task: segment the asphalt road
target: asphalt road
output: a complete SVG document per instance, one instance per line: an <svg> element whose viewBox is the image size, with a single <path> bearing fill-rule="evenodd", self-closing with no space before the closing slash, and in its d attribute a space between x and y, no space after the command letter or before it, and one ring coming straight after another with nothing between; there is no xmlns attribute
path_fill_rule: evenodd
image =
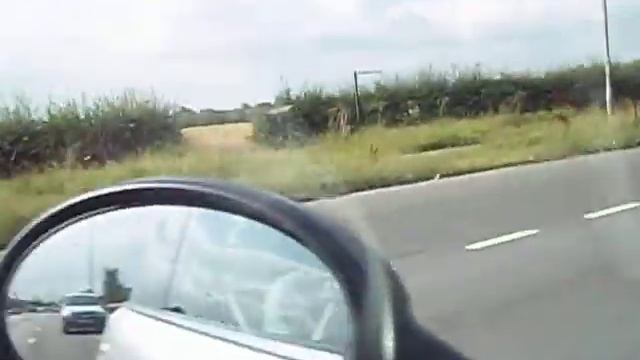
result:
<svg viewBox="0 0 640 360"><path fill-rule="evenodd" d="M381 190L312 203L311 207L347 223L380 248L391 259L403 278L411 294L416 315L421 323L474 359L595 359L636 359L640 357L640 230L640 177L640 150L634 150L576 158L550 163L506 169L467 176ZM61 336L56 316L50 316L36 327L30 317L12 319L16 333L21 335L19 345L34 356L25 359L86 359L97 350L96 336ZM58 335L48 338L37 335L48 330ZM65 350L64 358L53 354ZM54 349L52 353L43 354L44 349ZM28 343L28 338L37 338L35 343Z"/></svg>
<svg viewBox="0 0 640 360"><path fill-rule="evenodd" d="M62 320L58 314L40 313L27 313L8 317L8 328L14 344L20 355L26 360L40 360L44 359L59 360L88 360L96 358L100 341L99 335L81 334L66 335L62 333L61 324Z"/></svg>
<svg viewBox="0 0 640 360"><path fill-rule="evenodd" d="M338 199L319 202L314 206L335 216L353 227L382 249L397 267L411 294L415 313L420 322L471 357L477 359L640 359L640 206L640 155L640 151L634 150L571 159L557 162L514 168L348 196ZM500 236L514 234L510 239Z"/></svg>

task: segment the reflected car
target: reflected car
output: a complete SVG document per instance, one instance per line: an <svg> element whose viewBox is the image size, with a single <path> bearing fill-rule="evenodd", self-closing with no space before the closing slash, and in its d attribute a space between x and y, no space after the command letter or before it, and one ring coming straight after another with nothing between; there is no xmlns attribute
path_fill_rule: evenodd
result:
<svg viewBox="0 0 640 360"><path fill-rule="evenodd" d="M21 309L17 308L9 308L7 311L8 314L11 315L18 315L22 313L23 311Z"/></svg>
<svg viewBox="0 0 640 360"><path fill-rule="evenodd" d="M107 312L100 304L100 299L96 295L85 293L73 293L65 296L60 309L60 313L62 320L62 331L64 334L79 333L94 333L101 334L104 330L107 318Z"/></svg>
<svg viewBox="0 0 640 360"><path fill-rule="evenodd" d="M59 308L56 306L46 306L43 311L47 313L55 313L59 312Z"/></svg>

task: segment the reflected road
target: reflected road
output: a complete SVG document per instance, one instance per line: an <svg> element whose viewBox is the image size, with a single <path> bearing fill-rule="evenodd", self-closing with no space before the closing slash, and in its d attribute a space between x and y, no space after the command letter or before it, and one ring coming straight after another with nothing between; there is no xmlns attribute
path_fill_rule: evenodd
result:
<svg viewBox="0 0 640 360"><path fill-rule="evenodd" d="M80 334L64 335L61 330L61 317L57 314L26 313L18 315L9 316L7 320L8 328L16 348L25 360L57 359L82 360L95 359L97 354L101 336L92 334Z"/></svg>

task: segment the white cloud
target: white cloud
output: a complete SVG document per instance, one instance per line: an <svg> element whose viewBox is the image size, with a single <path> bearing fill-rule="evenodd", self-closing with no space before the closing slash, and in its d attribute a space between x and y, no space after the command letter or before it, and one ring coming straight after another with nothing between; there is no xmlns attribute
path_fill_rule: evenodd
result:
<svg viewBox="0 0 640 360"><path fill-rule="evenodd" d="M446 36L451 36L469 39L487 36L499 32L511 30L515 28L545 26L554 22L595 21L601 20L602 15L599 1L588 2L583 0L522 0L518 1L506 0L451 0L443 1L417 0L396 5L389 9L388 16L393 19L401 18L408 15L418 16L426 20L432 25L434 30Z"/></svg>
<svg viewBox="0 0 640 360"><path fill-rule="evenodd" d="M296 87L308 81L335 84L349 81L349 73L357 67L381 67L391 73L430 64L446 69L452 61L461 64L479 61L512 68L537 67L582 60L601 54L600 0L228 0L97 0L89 3L79 0L24 0L4 4L0 20L0 40L4 46L0 54L0 95L22 90L40 101L50 95L61 97L117 91L125 87L151 88L171 99L201 107L231 107L243 102L269 101L279 88L281 75ZM621 56L638 55L632 34L640 28L634 20L640 13L640 5L634 0L610 0L614 54Z"/></svg>

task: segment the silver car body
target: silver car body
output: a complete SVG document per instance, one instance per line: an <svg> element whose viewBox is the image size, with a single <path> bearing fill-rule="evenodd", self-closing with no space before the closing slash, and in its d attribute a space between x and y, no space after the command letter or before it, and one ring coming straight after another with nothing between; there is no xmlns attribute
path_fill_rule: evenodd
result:
<svg viewBox="0 0 640 360"><path fill-rule="evenodd" d="M197 359L232 359L236 360L251 359L307 359L332 360L343 359L342 355L259 337L235 331L207 322L162 310L157 310L131 305L119 307L110 317L102 337L98 356L98 360L173 360L182 358Z"/></svg>

